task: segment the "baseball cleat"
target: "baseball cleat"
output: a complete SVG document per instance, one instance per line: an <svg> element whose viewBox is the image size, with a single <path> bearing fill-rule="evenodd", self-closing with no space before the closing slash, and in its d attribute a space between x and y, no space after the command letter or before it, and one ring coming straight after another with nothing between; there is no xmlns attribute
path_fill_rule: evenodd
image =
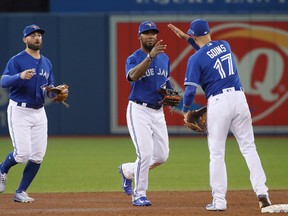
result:
<svg viewBox="0 0 288 216"><path fill-rule="evenodd" d="M15 202L30 203L34 201L34 199L28 196L28 194L24 191L20 193L16 193L13 199Z"/></svg>
<svg viewBox="0 0 288 216"><path fill-rule="evenodd" d="M0 193L3 193L4 192L7 179L7 174L6 173L2 174L0 170Z"/></svg>
<svg viewBox="0 0 288 216"><path fill-rule="evenodd" d="M215 207L217 206L212 203L211 203L206 206L206 210L211 211L224 211L227 209L225 208L221 208Z"/></svg>
<svg viewBox="0 0 288 216"><path fill-rule="evenodd" d="M271 203L269 197L266 195L258 195L259 205L260 209L271 205Z"/></svg>
<svg viewBox="0 0 288 216"><path fill-rule="evenodd" d="M142 196L142 197L135 199L133 196L132 202L133 206L151 206L152 204L147 198L146 196Z"/></svg>
<svg viewBox="0 0 288 216"><path fill-rule="evenodd" d="M128 194L126 195L131 195L132 193L132 180L129 179L125 177L125 176L122 169L122 165L120 165L119 168L119 172L122 176L122 187L124 191L124 193Z"/></svg>

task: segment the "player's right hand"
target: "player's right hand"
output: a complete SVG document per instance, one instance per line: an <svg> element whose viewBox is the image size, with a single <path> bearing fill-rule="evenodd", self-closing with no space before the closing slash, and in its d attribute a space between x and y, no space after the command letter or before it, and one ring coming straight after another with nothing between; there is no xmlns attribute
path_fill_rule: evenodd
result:
<svg viewBox="0 0 288 216"><path fill-rule="evenodd" d="M21 79L28 80L32 78L35 73L35 68L31 69L24 70L23 73L22 71L20 75Z"/></svg>
<svg viewBox="0 0 288 216"><path fill-rule="evenodd" d="M165 51L167 47L167 45L166 44L162 44L163 40L162 39L158 41L153 48L150 53L151 58L154 58L160 53L166 52Z"/></svg>
<svg viewBox="0 0 288 216"><path fill-rule="evenodd" d="M181 30L172 24L170 22L168 25L168 29L169 27L179 38L183 39L188 40L189 36L189 35L186 34Z"/></svg>

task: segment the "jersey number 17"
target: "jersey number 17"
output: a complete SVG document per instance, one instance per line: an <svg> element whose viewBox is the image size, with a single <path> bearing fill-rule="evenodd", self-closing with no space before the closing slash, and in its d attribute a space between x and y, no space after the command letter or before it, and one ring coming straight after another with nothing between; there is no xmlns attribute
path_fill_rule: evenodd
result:
<svg viewBox="0 0 288 216"><path fill-rule="evenodd" d="M223 79L227 76L233 75L234 73L232 59L231 53L229 53L225 55L220 57L219 59L218 57L213 67L214 68L218 71L221 77L221 79ZM225 61L229 62L228 63L228 67L224 68L226 69L224 70L222 63Z"/></svg>

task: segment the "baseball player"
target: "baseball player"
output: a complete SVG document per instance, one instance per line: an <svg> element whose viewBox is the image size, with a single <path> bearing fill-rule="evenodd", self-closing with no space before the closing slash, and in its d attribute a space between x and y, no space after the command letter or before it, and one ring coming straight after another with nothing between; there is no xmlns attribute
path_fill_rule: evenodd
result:
<svg viewBox="0 0 288 216"><path fill-rule="evenodd" d="M250 172L250 179L254 191L258 197L260 208L271 205L268 194L268 187L265 185L266 177L259 158L254 141L254 136L251 116L241 82L238 75L235 61L229 43L223 40L211 41L211 32L207 21L203 19L197 19L191 22L188 32L190 37L171 24L167 26L175 32L178 37L188 40L191 45L195 48L195 43L199 47L197 52L189 58L184 82L185 88L182 111L184 116L184 120L186 123L186 114L194 99L197 87L201 86L205 93L205 97L208 99L207 112L207 119L208 143L210 155L210 184L212 191L213 201L205 207L210 211L222 211L227 209L226 193L227 191L227 177L225 161L225 144L229 130L233 133L238 143L241 153L245 159Z"/></svg>
<svg viewBox="0 0 288 216"><path fill-rule="evenodd" d="M147 198L146 193L148 186L148 178L149 170L158 166L165 162L168 158L169 151L168 134L163 108L159 103L163 97L158 91L161 88L173 89L170 80L170 64L168 56L164 53L166 46L161 39L157 43L157 36L158 30L155 23L150 21L144 21L139 25L138 36L141 47L126 59L126 77L131 85L131 91L129 97L129 101L126 114L128 127L130 135L136 150L137 158L135 162L121 164L119 168L122 175L122 187L127 195L132 195L132 181L134 178L134 189L132 197L132 204L135 206L150 206L151 202Z"/></svg>
<svg viewBox="0 0 288 216"><path fill-rule="evenodd" d="M5 161L0 165L0 193L4 192L8 173L11 167L20 163L27 163L24 170L22 179L13 199L14 201L27 203L35 201L26 192L29 186L32 182L38 171L46 151L47 143L47 119L44 107L43 108L45 89L48 86L53 86L54 82L52 67L51 62L44 56L39 53L42 45L42 36L46 31L36 25L28 25L23 32L23 41L26 45L26 49L11 58L8 62L4 70L0 85L4 88L10 88L10 99L7 111L9 131L14 149L14 151L8 154Z"/></svg>

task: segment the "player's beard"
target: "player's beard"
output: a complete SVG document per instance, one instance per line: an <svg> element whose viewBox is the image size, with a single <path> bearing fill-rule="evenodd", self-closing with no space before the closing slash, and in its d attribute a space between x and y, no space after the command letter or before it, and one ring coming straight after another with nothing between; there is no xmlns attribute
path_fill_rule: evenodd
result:
<svg viewBox="0 0 288 216"><path fill-rule="evenodd" d="M37 51L41 49L42 45L42 43L35 44L29 43L27 45L29 49L34 50L32 51Z"/></svg>
<svg viewBox="0 0 288 216"><path fill-rule="evenodd" d="M151 52L152 48L153 50L154 44L152 45L148 45L143 43L143 45L144 49L150 52Z"/></svg>

